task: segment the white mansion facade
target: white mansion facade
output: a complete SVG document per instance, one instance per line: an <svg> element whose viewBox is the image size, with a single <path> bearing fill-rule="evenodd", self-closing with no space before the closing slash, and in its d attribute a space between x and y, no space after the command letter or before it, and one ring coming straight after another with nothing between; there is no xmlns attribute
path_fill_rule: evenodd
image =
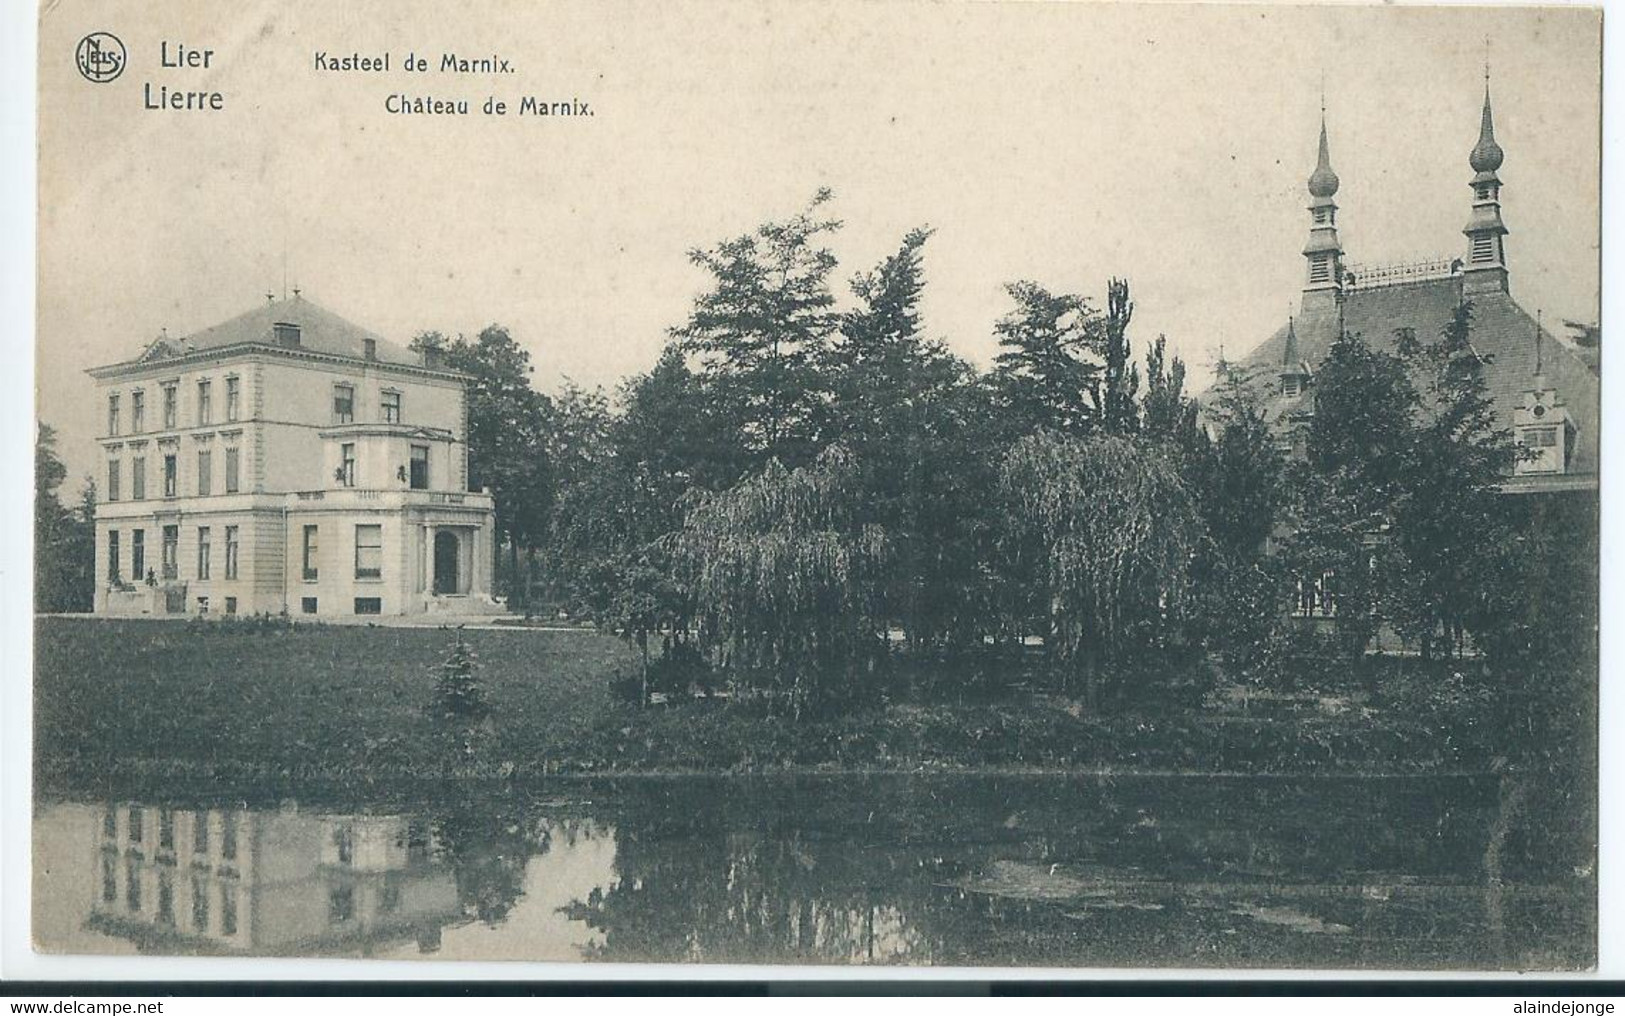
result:
<svg viewBox="0 0 1625 1016"><path fill-rule="evenodd" d="M185 338L160 337L136 359L92 369L105 417L101 487L96 519L97 582L93 609L99 614L278 613L332 617L349 615L489 612L494 531L493 500L488 493L468 491L466 377L439 364L433 352L418 355L345 321L301 297L294 295Z"/></svg>

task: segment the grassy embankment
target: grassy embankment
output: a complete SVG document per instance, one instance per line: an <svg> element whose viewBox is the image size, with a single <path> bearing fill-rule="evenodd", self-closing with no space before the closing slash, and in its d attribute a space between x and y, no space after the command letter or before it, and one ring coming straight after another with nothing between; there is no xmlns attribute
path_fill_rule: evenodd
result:
<svg viewBox="0 0 1625 1016"><path fill-rule="evenodd" d="M1148 704L1092 715L1066 698L1017 689L983 701L911 700L860 708L838 718L797 723L713 699L640 709L611 695L610 678L637 669L633 651L615 639L591 633L477 631L463 635L479 656L480 676L494 716L489 746L476 766L447 768L426 712L437 667L454 635L443 629L41 619L36 628L36 754L42 778L79 781L110 776L214 780L226 784L503 774L872 770L1032 769L1287 772L1442 772L1482 770L1488 763L1487 734L1467 696L1454 698L1434 685L1370 699L1334 696L1283 703Z"/></svg>

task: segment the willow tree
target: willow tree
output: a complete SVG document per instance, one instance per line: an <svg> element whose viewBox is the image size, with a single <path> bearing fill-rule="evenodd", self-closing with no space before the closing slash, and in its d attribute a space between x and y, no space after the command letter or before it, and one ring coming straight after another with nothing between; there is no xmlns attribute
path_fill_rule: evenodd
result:
<svg viewBox="0 0 1625 1016"><path fill-rule="evenodd" d="M1004 458L1000 483L1009 503L1014 538L1031 550L1049 619L1046 647L1068 686L1081 680L1092 701L1098 689L1098 663L1116 661L1165 641L1182 614L1188 595L1190 560L1203 532L1202 522L1173 462L1155 447L1132 438L1098 435L1080 439L1043 431L1018 441Z"/></svg>
<svg viewBox="0 0 1625 1016"><path fill-rule="evenodd" d="M791 470L772 459L762 472L723 492L696 495L683 526L670 541L678 572L689 591L703 641L736 692L766 692L773 706L785 706L797 717L809 706L829 704L872 668L885 641L881 591L892 549L884 529L862 519L863 497L855 462L837 445L821 454L811 465Z"/></svg>

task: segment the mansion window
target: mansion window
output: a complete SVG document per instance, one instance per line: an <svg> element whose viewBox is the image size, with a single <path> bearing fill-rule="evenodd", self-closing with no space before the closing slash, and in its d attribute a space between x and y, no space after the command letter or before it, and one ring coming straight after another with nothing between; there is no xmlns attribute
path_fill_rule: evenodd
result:
<svg viewBox="0 0 1625 1016"><path fill-rule="evenodd" d="M198 540L197 555L197 579L202 580L208 580L211 576L211 532L210 527L198 527L197 536Z"/></svg>
<svg viewBox="0 0 1625 1016"><path fill-rule="evenodd" d="M333 394L333 421L337 424L348 424L354 422L354 389L352 385L334 385Z"/></svg>
<svg viewBox="0 0 1625 1016"><path fill-rule="evenodd" d="M112 581L118 581L120 577L120 534L118 530L110 530L108 534L108 565L107 578Z"/></svg>
<svg viewBox="0 0 1625 1016"><path fill-rule="evenodd" d="M347 865L353 864L354 858L354 836L352 827L347 824L336 827L333 832L333 842L335 847L337 859L340 864Z"/></svg>
<svg viewBox="0 0 1625 1016"><path fill-rule="evenodd" d="M381 526L376 524L364 524L355 526L355 578L360 579L376 579L381 577L382 551Z"/></svg>
<svg viewBox="0 0 1625 1016"><path fill-rule="evenodd" d="M1300 576L1297 582L1296 595L1292 616L1306 618L1328 618L1336 616L1336 605L1334 579L1334 572L1327 570L1321 573L1319 577Z"/></svg>
<svg viewBox="0 0 1625 1016"><path fill-rule="evenodd" d="M102 902L110 904L117 900L117 862L116 853L107 851L102 854L101 860L102 870Z"/></svg>
<svg viewBox="0 0 1625 1016"><path fill-rule="evenodd" d="M131 913L139 913L142 909L141 867L139 856L133 855L126 855L126 906Z"/></svg>
<svg viewBox="0 0 1625 1016"><path fill-rule="evenodd" d="M353 919L355 914L355 894L353 886L344 886L331 890L329 897L328 917L331 924L342 924Z"/></svg>
<svg viewBox="0 0 1625 1016"><path fill-rule="evenodd" d="M107 427L108 435L115 437L120 435L120 396L115 393L108 396L108 422Z"/></svg>
<svg viewBox="0 0 1625 1016"><path fill-rule="evenodd" d="M222 935L227 936L235 935L237 931L237 899L235 887L223 884L220 888L221 900L221 917L220 926Z"/></svg>
<svg viewBox="0 0 1625 1016"><path fill-rule="evenodd" d="M227 422L233 422L238 420L240 411L240 379L236 377L228 377L225 381L225 394L226 402L225 409Z"/></svg>
<svg viewBox="0 0 1625 1016"><path fill-rule="evenodd" d="M225 543L224 547L225 557L225 578L230 579L238 579L239 563L239 526L231 525L225 528Z"/></svg>
<svg viewBox="0 0 1625 1016"><path fill-rule="evenodd" d="M209 907L208 884L207 879L200 873L194 872L191 879L191 904L193 929L198 932L206 932L209 921Z"/></svg>
<svg viewBox="0 0 1625 1016"><path fill-rule="evenodd" d="M212 380L200 380L197 384L197 416L199 425L207 425L212 423Z"/></svg>
<svg viewBox="0 0 1625 1016"><path fill-rule="evenodd" d="M162 531L162 555L161 559L162 577L166 580L174 580L178 578L178 525L165 525Z"/></svg>
<svg viewBox="0 0 1625 1016"><path fill-rule="evenodd" d="M133 580L140 581L145 577L146 569L145 563L144 530L140 529L134 529L131 535L132 544L131 548L132 560L131 576Z"/></svg>
<svg viewBox="0 0 1625 1016"><path fill-rule="evenodd" d="M207 450L200 450L197 454L197 495L202 496L209 495L212 491L212 453Z"/></svg>
<svg viewBox="0 0 1625 1016"><path fill-rule="evenodd" d="M193 840L192 853L199 855L207 855L209 848L209 825L207 812L199 812L194 815L193 824Z"/></svg>
<svg viewBox="0 0 1625 1016"><path fill-rule="evenodd" d="M399 423L401 419L401 392L386 392L382 394L381 407L382 421L386 423Z"/></svg>
<svg viewBox="0 0 1625 1016"><path fill-rule="evenodd" d="M107 501L119 501L121 494L121 465L120 461L115 459L108 462Z"/></svg>
<svg viewBox="0 0 1625 1016"><path fill-rule="evenodd" d="M237 816L233 813L222 814L221 831L221 855L223 859L230 861L235 860L237 855Z"/></svg>
<svg viewBox="0 0 1625 1016"><path fill-rule="evenodd" d="M131 807L128 812L128 819L129 839L131 843L136 844L142 843L144 838L144 812L138 807Z"/></svg>
<svg viewBox="0 0 1625 1016"><path fill-rule="evenodd" d="M225 493L237 493L240 489L240 450L234 447L230 447L225 450Z"/></svg>
<svg viewBox="0 0 1625 1016"><path fill-rule="evenodd" d="M356 446L352 443L343 443L341 447L341 462L337 475L338 482L345 487L354 487L356 479Z"/></svg>
<svg viewBox="0 0 1625 1016"><path fill-rule="evenodd" d="M173 874L171 869L165 867L158 870L157 920L161 925L174 926L174 897Z"/></svg>
<svg viewBox="0 0 1625 1016"><path fill-rule="evenodd" d="M145 424L144 417L145 395L143 391L138 390L131 393L131 419L132 433L143 433Z"/></svg>
<svg viewBox="0 0 1625 1016"><path fill-rule="evenodd" d="M134 456L131 461L132 466L131 473L131 495L134 500L143 500L145 496L145 456Z"/></svg>
<svg viewBox="0 0 1625 1016"><path fill-rule="evenodd" d="M305 525L303 529L302 562L303 579L307 581L316 581L319 577L319 527L315 525Z"/></svg>
<svg viewBox="0 0 1625 1016"><path fill-rule="evenodd" d="M169 453L164 456L163 494L164 498L173 498L177 496L178 480L178 469L177 454Z"/></svg>
<svg viewBox="0 0 1625 1016"><path fill-rule="evenodd" d="M413 445L411 449L410 472L410 488L416 490L425 490L429 488L429 446Z"/></svg>
<svg viewBox="0 0 1625 1016"><path fill-rule="evenodd" d="M178 399L177 386L173 384L164 385L162 390L163 406L163 428L168 430L177 428Z"/></svg>

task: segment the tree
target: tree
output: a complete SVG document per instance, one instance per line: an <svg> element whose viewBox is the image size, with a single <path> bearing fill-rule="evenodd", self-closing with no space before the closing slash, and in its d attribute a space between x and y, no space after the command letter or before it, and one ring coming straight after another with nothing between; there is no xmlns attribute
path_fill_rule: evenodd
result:
<svg viewBox="0 0 1625 1016"><path fill-rule="evenodd" d="M1167 358L1167 337L1160 335L1148 350L1146 358L1146 389L1142 397L1141 415L1144 433L1151 438L1168 442L1176 447L1188 448L1197 443L1202 436L1198 425L1198 406L1194 399L1187 397L1184 391L1187 369L1182 359L1174 357L1170 363ZM1225 366L1221 365L1221 383Z"/></svg>
<svg viewBox="0 0 1625 1016"><path fill-rule="evenodd" d="M921 334L918 302L924 287L922 252L931 230L920 228L908 232L897 251L851 281L858 307L842 315L840 329L824 358L823 373L831 393L824 429L828 438L851 452L871 517L889 533L897 559L886 589L888 615L898 620L915 648L974 637L981 631L973 610L982 576L977 557L978 542L986 526L991 475L986 468L987 407L970 366Z"/></svg>
<svg viewBox="0 0 1625 1016"><path fill-rule="evenodd" d="M1189 562L1202 532L1201 521L1172 461L1158 449L1136 439L1103 435L1080 439L1043 431L1018 441L1005 458L1000 478L1015 534L1040 548L1038 575L1051 619L1046 645L1068 685L1082 679L1089 700L1097 698L1100 662L1121 661L1132 650L1144 651L1175 637L1188 593Z"/></svg>
<svg viewBox="0 0 1625 1016"><path fill-rule="evenodd" d="M1095 389L1100 368L1087 357L1099 344L1100 320L1084 297L1074 294L1053 294L1036 283L1022 280L1005 287L1016 306L994 326L1000 347L990 381L1006 432L1012 441L1042 428L1075 435L1091 433L1100 420L1090 393Z"/></svg>
<svg viewBox="0 0 1625 1016"><path fill-rule="evenodd" d="M1244 669L1265 664L1273 651L1280 606L1278 570L1266 555L1266 544L1282 520L1287 465L1280 453L1251 373L1235 364L1221 360L1210 415L1217 434L1211 441L1194 425L1175 422L1196 409L1183 410L1161 391L1160 366L1153 358L1148 371L1147 430L1155 434L1173 425L1184 464L1183 474L1204 522L1205 536L1191 566L1201 635ZM1176 360L1174 374L1183 374Z"/></svg>
<svg viewBox="0 0 1625 1016"><path fill-rule="evenodd" d="M1135 400L1139 384L1138 367L1131 362L1131 351L1127 333L1134 307L1126 280L1113 278L1108 283L1107 311L1100 335L1100 355L1103 365L1100 375L1091 393L1102 428L1108 433L1121 434L1132 433L1138 429L1139 421Z"/></svg>
<svg viewBox="0 0 1625 1016"><path fill-rule="evenodd" d="M804 210L786 221L765 223L755 231L689 254L691 261L711 275L711 287L696 298L688 323L672 331L684 352L700 357L702 375L731 465L729 483L776 459L793 467L810 461L819 447L817 428L822 391L816 364L837 322L828 279L837 261L823 240L841 226L838 220L822 218L821 208L833 197L827 188L819 190Z"/></svg>
<svg viewBox="0 0 1625 1016"><path fill-rule="evenodd" d="M1391 352L1371 348L1359 335L1345 332L1333 343L1315 378L1315 408L1307 439L1307 459L1316 471L1329 478L1351 499L1352 510L1376 516L1386 512L1401 495L1411 463L1414 420L1420 401L1405 361Z"/></svg>
<svg viewBox="0 0 1625 1016"><path fill-rule="evenodd" d="M885 530L863 519L863 501L851 455L836 445L807 466L789 470L773 459L761 473L722 493L698 493L682 527L670 543L680 577L691 593L702 640L738 692L766 692L771 708L786 708L792 716L840 701L841 693L856 691L859 678L874 669L885 631L880 596L892 552Z"/></svg>
<svg viewBox="0 0 1625 1016"><path fill-rule="evenodd" d="M1463 302L1432 343L1421 343L1412 331L1398 334L1398 352L1421 381L1420 404L1401 496L1392 510L1392 540L1404 560L1403 581L1393 588L1394 620L1399 631L1419 643L1425 656L1441 650L1454 656L1463 648L1466 634L1492 634L1511 621L1491 592L1501 578L1500 548L1513 543L1509 514L1499 486L1512 469L1518 453L1509 429L1499 427L1483 370L1487 362L1471 343L1472 305Z"/></svg>
<svg viewBox="0 0 1625 1016"><path fill-rule="evenodd" d="M67 469L57 452L56 430L41 422L37 430L35 453L34 531L35 535L35 605L37 610L49 612L82 612L92 610L96 575L94 524L96 504L95 485L87 479L77 509L70 509L62 504L58 491L67 477Z"/></svg>
<svg viewBox="0 0 1625 1016"><path fill-rule="evenodd" d="M520 580L519 549L533 549L545 539L552 504L554 479L548 454L550 402L531 387L532 366L529 355L502 326L493 324L483 329L472 343L460 336L447 344L437 333L424 333L414 342L414 346L442 348L445 365L467 375L469 489L489 488L494 496L498 542L506 544L509 555L509 593L523 603L526 587Z"/></svg>

